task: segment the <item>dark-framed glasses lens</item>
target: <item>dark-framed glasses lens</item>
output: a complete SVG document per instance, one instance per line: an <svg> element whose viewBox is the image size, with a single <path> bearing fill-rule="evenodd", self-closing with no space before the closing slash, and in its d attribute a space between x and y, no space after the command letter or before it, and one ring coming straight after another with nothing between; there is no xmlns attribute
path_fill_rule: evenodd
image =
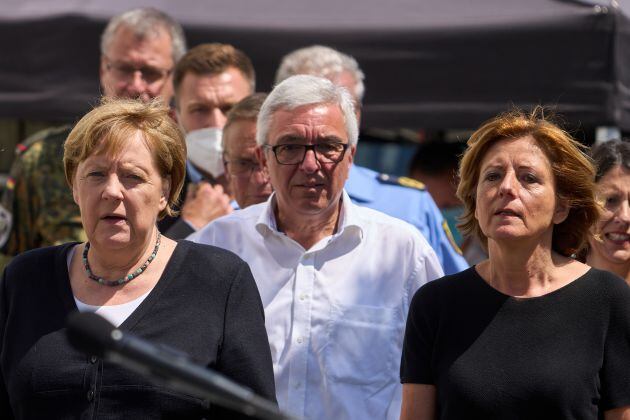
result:
<svg viewBox="0 0 630 420"><path fill-rule="evenodd" d="M254 161L248 160L234 160L226 162L229 173L233 175L248 175L254 171L260 169L259 163Z"/></svg>

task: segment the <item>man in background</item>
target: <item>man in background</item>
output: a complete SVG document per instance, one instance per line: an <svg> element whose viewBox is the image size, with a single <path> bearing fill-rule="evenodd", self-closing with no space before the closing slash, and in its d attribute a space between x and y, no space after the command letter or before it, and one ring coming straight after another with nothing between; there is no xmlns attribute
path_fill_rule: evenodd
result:
<svg viewBox="0 0 630 420"><path fill-rule="evenodd" d="M227 119L223 132L223 156L226 176L229 188L232 193L237 204L242 209L254 204L258 204L267 200L272 191L267 172L261 165L256 156L256 121L262 105L267 95L263 93L257 93L247 97L234 106L227 114Z"/></svg>
<svg viewBox="0 0 630 420"><path fill-rule="evenodd" d="M411 223L420 230L436 253L446 274L458 273L469 266L453 240L448 227L435 203L422 184L409 178L380 174L367 168L352 165L345 186L349 196L355 203L378 210ZM292 51L283 58L276 74L276 84L295 74L308 74L326 78L338 85L346 88L353 97L357 116L360 122L362 101L365 90L363 81L364 75L355 59L347 55L328 47L316 45Z"/></svg>
<svg viewBox="0 0 630 420"><path fill-rule="evenodd" d="M196 231L215 218L228 214L233 210L230 204L231 196L223 165L222 142L223 129L226 123L229 110L242 99L255 91L255 72L250 59L241 51L228 44L211 43L198 45L186 53L175 67L173 82L175 90L175 102L177 119L186 136L187 152L187 185L182 193L182 201L181 216L174 218L166 218L159 223L160 230L173 239L183 238Z"/></svg>
<svg viewBox="0 0 630 420"><path fill-rule="evenodd" d="M79 210L66 183L62 161L64 142L72 127L64 126L39 132L17 146L17 155L10 171L10 176L0 203L0 217L10 221L0 233L0 246L6 259L30 249L72 241L86 241ZM142 8L128 11L111 19L101 36L100 80L104 97L138 98L145 101L160 97L168 105L173 95L172 76L174 65L186 51L186 41L181 26L165 13L152 8Z"/></svg>
<svg viewBox="0 0 630 420"><path fill-rule="evenodd" d="M479 241L472 237L462 237L457 226L464 208L462 203L457 196L458 174L459 159L466 149L466 143L462 141L447 141L429 140L418 145L410 164L409 176L425 184L428 191L434 199L453 235L453 240L462 251L463 255L469 264L476 264L488 257Z"/></svg>

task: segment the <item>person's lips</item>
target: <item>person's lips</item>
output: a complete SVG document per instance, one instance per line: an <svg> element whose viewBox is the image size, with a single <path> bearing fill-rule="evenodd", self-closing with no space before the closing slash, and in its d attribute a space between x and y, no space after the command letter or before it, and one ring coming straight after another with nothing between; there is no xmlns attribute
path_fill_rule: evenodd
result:
<svg viewBox="0 0 630 420"><path fill-rule="evenodd" d="M494 214L498 216L511 217L520 217L520 214L512 209L504 208L496 211Z"/></svg>
<svg viewBox="0 0 630 420"><path fill-rule="evenodd" d="M127 220L127 218L123 215L121 214L111 213L105 215L101 217L102 220L113 223L123 222Z"/></svg>
<svg viewBox="0 0 630 420"><path fill-rule="evenodd" d="M618 232L609 232L604 234L605 238L614 243L619 245L623 245L625 243L630 241L630 234L626 233Z"/></svg>
<svg viewBox="0 0 630 420"><path fill-rule="evenodd" d="M295 186L308 189L314 189L323 187L325 185L323 182L314 180L312 181L308 181L296 183Z"/></svg>

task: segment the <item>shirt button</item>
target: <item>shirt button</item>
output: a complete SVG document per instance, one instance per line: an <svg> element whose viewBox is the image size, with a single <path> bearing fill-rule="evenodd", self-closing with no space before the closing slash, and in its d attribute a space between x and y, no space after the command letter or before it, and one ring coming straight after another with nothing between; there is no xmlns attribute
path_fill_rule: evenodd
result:
<svg viewBox="0 0 630 420"><path fill-rule="evenodd" d="M300 382L296 382L298 383L295 383L294 387L295 389L299 389L301 387L301 383Z"/></svg>
<svg viewBox="0 0 630 420"><path fill-rule="evenodd" d="M95 364L98 360L97 356L93 355L90 358L90 363Z"/></svg>
<svg viewBox="0 0 630 420"><path fill-rule="evenodd" d="M300 301L301 300L302 301L307 300L305 299L309 296L307 294L303 293L299 296Z"/></svg>
<svg viewBox="0 0 630 420"><path fill-rule="evenodd" d="M303 340L303 339L302 337L298 337L297 339L297 343L300 344L302 344Z"/></svg>
<svg viewBox="0 0 630 420"><path fill-rule="evenodd" d="M89 390L87 393L87 400L91 402L94 398L94 392L93 390Z"/></svg>

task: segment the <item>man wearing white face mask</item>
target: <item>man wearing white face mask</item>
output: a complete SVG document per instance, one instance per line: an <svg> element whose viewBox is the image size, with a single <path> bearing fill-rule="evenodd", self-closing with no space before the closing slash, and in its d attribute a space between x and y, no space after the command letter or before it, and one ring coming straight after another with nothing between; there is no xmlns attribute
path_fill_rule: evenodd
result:
<svg viewBox="0 0 630 420"><path fill-rule="evenodd" d="M200 45L190 50L176 65L173 78L177 116L179 123L186 135L188 189L183 193L180 219L164 219L160 224L160 228L169 238L178 239L183 238L216 218L229 213L233 210L233 201L224 172L222 157L222 129L226 122L226 114L234 104L255 91L255 73L250 59L241 51L228 44L213 43Z"/></svg>

